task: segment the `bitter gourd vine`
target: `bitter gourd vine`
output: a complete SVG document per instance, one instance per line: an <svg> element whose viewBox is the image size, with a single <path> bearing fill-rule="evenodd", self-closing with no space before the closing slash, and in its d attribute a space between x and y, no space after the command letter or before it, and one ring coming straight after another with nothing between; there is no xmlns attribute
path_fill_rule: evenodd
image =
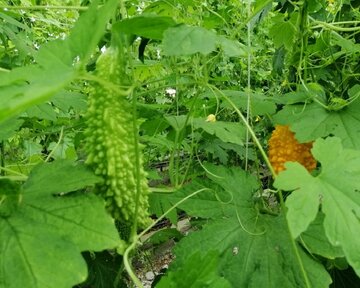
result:
<svg viewBox="0 0 360 288"><path fill-rule="evenodd" d="M86 139L85 147L88 155L86 163L92 166L96 174L102 176L105 181L95 189L105 200L108 209L115 219L128 223L137 219L138 227L146 227L150 221L148 213L148 197L149 189L147 183L146 174L142 166L142 158L141 151L138 151L140 168L136 169L136 151L135 147L137 139L134 132L134 117L132 105L126 97L113 87L125 86L129 84L129 78L126 74L126 56L122 49L110 47L99 57L96 67L96 75L101 81L94 83L88 100ZM137 212L136 207L137 177L140 177L140 194Z"/></svg>

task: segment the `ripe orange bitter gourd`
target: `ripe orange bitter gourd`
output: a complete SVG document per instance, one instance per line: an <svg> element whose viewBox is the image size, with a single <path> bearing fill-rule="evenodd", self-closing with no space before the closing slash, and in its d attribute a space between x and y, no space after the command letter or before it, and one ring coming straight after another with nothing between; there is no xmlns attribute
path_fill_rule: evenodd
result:
<svg viewBox="0 0 360 288"><path fill-rule="evenodd" d="M292 162L297 162L302 165L310 172L316 168L317 163L311 153L312 143L299 143L296 139L294 133L290 131L289 127L285 125L276 125L275 129L272 134L269 140L269 148L268 153L270 162L274 169L276 174L286 169L285 168L284 164L289 161Z"/></svg>

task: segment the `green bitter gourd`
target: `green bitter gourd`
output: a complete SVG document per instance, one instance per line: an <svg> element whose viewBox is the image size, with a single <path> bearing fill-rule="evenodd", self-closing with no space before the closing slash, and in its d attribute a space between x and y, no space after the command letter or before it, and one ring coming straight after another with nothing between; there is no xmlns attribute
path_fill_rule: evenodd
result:
<svg viewBox="0 0 360 288"><path fill-rule="evenodd" d="M144 227L149 224L150 220L148 213L148 197L149 189L147 183L146 175L142 166L142 156L139 148L138 154L140 167L136 170L136 152L135 145L139 145L134 132L134 117L132 105L123 94L116 91L113 87L126 86L130 80L126 73L126 61L123 50L110 47L98 58L96 69L96 76L101 79L101 84L95 82L88 101L86 140L85 145L88 157L86 162L94 168L96 174L103 176L104 182L95 189L105 200L108 209L115 219L129 223L137 219L138 227ZM140 194L137 212L135 216L137 184L137 177L140 177ZM100 85L108 82L110 86Z"/></svg>

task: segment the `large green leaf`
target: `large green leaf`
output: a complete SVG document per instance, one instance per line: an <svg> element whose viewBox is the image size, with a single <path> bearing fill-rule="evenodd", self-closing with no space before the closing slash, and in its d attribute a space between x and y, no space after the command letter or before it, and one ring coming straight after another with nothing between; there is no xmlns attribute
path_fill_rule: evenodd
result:
<svg viewBox="0 0 360 288"><path fill-rule="evenodd" d="M220 139L224 142L237 144L242 145L244 144L245 136L245 130L244 126L239 123L219 121L213 122L208 122L202 118L197 118L193 119L194 129L202 129L208 133L214 135Z"/></svg>
<svg viewBox="0 0 360 288"><path fill-rule="evenodd" d="M26 111L27 116L30 118L46 119L52 121L56 121L57 115L57 114L53 107L48 103L43 103L28 108Z"/></svg>
<svg viewBox="0 0 360 288"><path fill-rule="evenodd" d="M173 206L169 200L167 196L162 193L158 193L154 192L149 195L150 212L158 217L162 216L165 212L166 212ZM172 210L171 212L167 214L167 218L172 222L170 223L176 224L177 220L177 215L176 210Z"/></svg>
<svg viewBox="0 0 360 288"><path fill-rule="evenodd" d="M274 217L274 216L259 215L259 217L248 215L248 219L241 221L235 218L225 219L219 219L208 223L201 231L193 233L183 239L175 249L176 260L173 265L183 265L186 260L192 255L192 251L201 251L201 255L205 255L207 250L216 249L221 256L221 261L218 268L228 281L235 287L286 287L290 288L297 287L306 287L301 269L297 260L289 237L287 233L287 227L283 216ZM306 274L309 279L311 287L328 287L331 281L330 277L320 263L317 262L310 257L297 245L303 264L306 268Z"/></svg>
<svg viewBox="0 0 360 288"><path fill-rule="evenodd" d="M89 171L82 166L76 166L66 161L57 161L50 164L43 164L34 169L21 190L13 191L13 195L9 195L9 189L1 185L0 234L0 287L35 287L70 287L85 280L87 276L86 262L82 259L80 252L88 250L100 251L105 249L118 247L121 243L112 218L105 212L105 203L93 194L86 193L54 194L55 193L66 193L95 183L99 180Z"/></svg>
<svg viewBox="0 0 360 288"><path fill-rule="evenodd" d="M311 253L319 255L329 259L334 259L338 257L343 257L344 254L341 248L333 246L329 241L326 235L324 227L324 213L319 212L315 220L311 223L306 231L302 233L300 237L304 244L306 248L308 248L311 252Z"/></svg>
<svg viewBox="0 0 360 288"><path fill-rule="evenodd" d="M313 103L306 105L286 105L279 113L274 116L274 121L279 124L286 125L290 125L291 130L296 133L296 138L301 142L307 142L312 141L320 137L324 137L329 135L333 135L341 138L344 147L360 149L360 129L358 128L360 125L360 96L359 98L343 109L338 111L328 111L317 103Z"/></svg>
<svg viewBox="0 0 360 288"><path fill-rule="evenodd" d="M234 169L227 171L219 169L214 170L212 165L208 164L204 166L217 173L212 176L215 182L219 181L222 182L225 178L227 182L222 185L217 185L212 182L202 182L202 183L194 181L191 185L186 186L179 190L175 193L168 196L167 199L173 204L175 204L185 197L193 192L204 188L204 186L211 188L195 195L191 199L191 201L187 201L179 206L181 209L186 210L191 216L216 219L226 217L236 217L236 208L241 207L242 210L249 210L254 211L253 202L249 193L258 188L259 185L255 178L247 174L242 170L237 171ZM241 192L233 189L240 183L243 184ZM222 188L226 185L225 189Z"/></svg>
<svg viewBox="0 0 360 288"><path fill-rule="evenodd" d="M171 27L164 32L163 39L164 54L168 56L180 56L191 55L196 53L200 53L206 55L216 50L216 46L220 46L224 52L224 54L230 57L243 57L247 55L246 47L244 45L237 41L229 39L222 35L217 35L214 31L208 30L202 27L180 25Z"/></svg>
<svg viewBox="0 0 360 288"><path fill-rule="evenodd" d="M207 30L201 27L194 27L183 25L175 27L168 28L164 33L163 43L164 49L164 54L170 56L190 55L196 53L200 53L205 55L210 53L216 49L217 37L216 33L212 31Z"/></svg>
<svg viewBox="0 0 360 288"><path fill-rule="evenodd" d="M220 35L219 37L218 35L218 43L222 48L224 52L225 55L231 57L243 57L247 56L247 53L245 45L237 41L228 39L224 36Z"/></svg>
<svg viewBox="0 0 360 288"><path fill-rule="evenodd" d="M82 111L86 110L87 104L86 100L87 100L86 96L83 94L75 92L63 91L61 91L55 95L51 98L51 102L56 106L62 110L64 112L68 112L69 109L72 108L76 111Z"/></svg>
<svg viewBox="0 0 360 288"><path fill-rule="evenodd" d="M198 288L215 287L230 288L231 286L229 282L225 279L219 275L218 269L219 257L217 251L207 251L207 253L202 253L199 251L193 253L182 266L177 268L183 273L171 272L171 269L166 276L162 278L158 285L155 286L158 288L188 288L186 287Z"/></svg>
<svg viewBox="0 0 360 288"><path fill-rule="evenodd" d="M84 258L85 258L88 265L89 272L89 276L86 281L80 285L76 286L78 288L87 288L91 287L98 288L106 288L113 287L119 272L119 268L122 264L122 257L119 255L113 253L113 251L105 251L107 250L99 252L87 252L83 253ZM116 287L123 288L128 287L123 283Z"/></svg>
<svg viewBox="0 0 360 288"><path fill-rule="evenodd" d="M152 39L161 40L163 36L164 31L170 27L176 24L174 20L170 17L164 17L153 15L144 15L146 16L141 16L130 18L125 19L118 23L114 25L113 29L116 31L134 35L141 36Z"/></svg>
<svg viewBox="0 0 360 288"><path fill-rule="evenodd" d="M75 70L70 67L58 66L54 64L54 67L47 69L42 68L38 66L32 66L15 69L13 71L6 73L0 73L0 93L5 96L0 98L0 122L15 116L32 106L43 102L50 98L55 93L73 80L75 76Z"/></svg>
<svg viewBox="0 0 360 288"><path fill-rule="evenodd" d="M0 124L0 141L6 140L7 139L15 133L15 129L16 130L21 126L24 121L20 119L16 119L9 119L6 121Z"/></svg>
<svg viewBox="0 0 360 288"><path fill-rule="evenodd" d="M27 195L32 194L40 195L47 194L57 194L75 191L87 185L92 185L102 180L101 178L94 176L86 166L81 165L77 165L71 161L63 160L65 161L57 161L49 163L45 163L36 167L33 169L29 178L23 187ZM69 175L69 170L71 171L71 175ZM66 178L66 182L62 180Z"/></svg>
<svg viewBox="0 0 360 288"><path fill-rule="evenodd" d="M286 15L279 14L272 18L273 25L270 27L269 34L273 39L275 47L278 48L283 45L287 50L291 50L295 41L297 29L296 24L297 19L298 15L297 13L292 13L289 20L284 20L289 17Z"/></svg>
<svg viewBox="0 0 360 288"><path fill-rule="evenodd" d="M257 115L274 114L276 111L276 105L275 101L271 98L259 93L255 93L251 92L250 95L250 109L252 115ZM222 90L220 95L223 94L229 98L235 105L243 111L247 109L248 94L244 91L226 90ZM232 106L226 100L222 105L225 107L232 109Z"/></svg>
<svg viewBox="0 0 360 288"><path fill-rule="evenodd" d="M87 12L82 15L76 23L69 37L64 40L57 40L44 44L34 56L37 63L31 66L18 68L8 72L0 72L0 93L5 96L0 98L0 122L6 119L17 115L33 105L41 104L63 88L76 78L81 67L83 67L89 59L104 32L106 24L114 12L114 10L118 3L116 0L109 0L101 8L97 8L98 0L94 2Z"/></svg>
<svg viewBox="0 0 360 288"><path fill-rule="evenodd" d="M321 211L325 214L324 225L326 235L332 245L341 247L348 261L352 266L358 275L360 275L360 241L353 235L358 235L360 228L360 155L359 151L352 150L343 148L340 139L335 137L324 140L319 138L313 146L312 153L317 160L322 164L321 173L316 177L311 176L304 167L297 163L286 163L287 169L279 174L274 184L277 188L287 190L296 190L287 198L286 203L288 210L287 217L292 236L295 238L305 231L309 225L315 218L321 204Z"/></svg>
<svg viewBox="0 0 360 288"><path fill-rule="evenodd" d="M195 204L187 201L180 207L191 215L207 216L214 217L214 221L210 218L200 231L193 232L188 236L183 238L175 248L176 258L170 267L171 274L178 273L177 280L186 275L187 271L181 268L193 258L197 257L199 265L205 265L204 260L205 257L207 262L216 261L216 254L212 260L206 251L217 251L220 258L216 268L224 278L230 282L232 287L318 287L328 287L331 280L324 267L303 251L299 244L295 247L305 270L301 267L288 231L284 215L275 216L260 214L255 205L253 195L259 186L255 178L239 168L227 169L221 166L207 165L208 174L213 182L204 185L217 193L209 193L205 192L199 193ZM188 191L182 190L179 196L183 197L191 193L191 189ZM220 197L227 195L226 201ZM220 187L225 191L220 194ZM176 193L170 197L176 197Z"/></svg>

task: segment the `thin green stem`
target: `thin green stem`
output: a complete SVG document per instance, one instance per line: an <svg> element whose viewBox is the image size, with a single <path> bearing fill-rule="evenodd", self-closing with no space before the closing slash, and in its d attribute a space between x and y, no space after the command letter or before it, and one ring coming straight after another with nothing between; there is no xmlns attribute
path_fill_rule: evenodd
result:
<svg viewBox="0 0 360 288"><path fill-rule="evenodd" d="M11 169L4 167L0 167L0 171L3 171L13 174L23 177L27 177L26 175ZM3 173L2 174L3 176Z"/></svg>
<svg viewBox="0 0 360 288"><path fill-rule="evenodd" d="M183 133L189 121L191 113L197 100L197 96L195 96L192 103L188 113L187 114L184 124L184 126L180 129L176 131L175 139L174 148L170 156L169 170L171 182L175 187L179 187L179 177L180 171L179 173L180 163L179 155L181 144L179 142L183 135ZM172 173L175 173L175 180L173 177ZM172 171L172 167L173 169L175 165L175 171ZM177 156L176 158L174 157Z"/></svg>
<svg viewBox="0 0 360 288"><path fill-rule="evenodd" d="M248 130L260 152L272 175L275 180L276 174L263 148L255 134L251 126L247 122L245 117L232 101L223 93L215 87L212 89L216 89L225 100L231 105L238 115ZM287 229L289 233L291 242L297 259L307 287L311 287L310 283L301 258L295 241L292 236L290 230L289 223L285 218L287 225ZM285 212L286 208L281 189L278 192L280 200L281 209ZM283 214L286 215L286 213Z"/></svg>
<svg viewBox="0 0 360 288"><path fill-rule="evenodd" d="M50 152L45 160L45 162L48 162L54 153L55 153L59 146L63 138L64 127L62 125L60 132L59 139L54 147L51 152Z"/></svg>
<svg viewBox="0 0 360 288"><path fill-rule="evenodd" d="M137 243L134 241L133 241L130 246L126 249L124 254L123 257L123 261L125 269L127 272L129 276L136 286L136 287L141 288L143 288L144 287L141 282L137 277L132 268L129 259L129 253L134 249L135 249Z"/></svg>
<svg viewBox="0 0 360 288"><path fill-rule="evenodd" d="M20 6L4 5L0 5L0 9L7 10L77 10L81 11L82 10L86 10L89 8L86 6L62 6L42 5L24 6Z"/></svg>
<svg viewBox="0 0 360 288"><path fill-rule="evenodd" d="M142 178L140 168L141 164L140 159L140 153L141 153L139 145L139 137L138 133L137 116L137 110L136 106L137 102L137 98L135 93L134 92L132 96L133 120L134 145L136 160L135 166L136 170L135 169L136 177L136 187L135 208L135 215L138 215L139 206L140 200L140 196L142 192L141 189L141 180ZM131 233L131 239L135 238L137 234L137 218L135 217L132 228Z"/></svg>
<svg viewBox="0 0 360 288"><path fill-rule="evenodd" d="M108 90L115 92L119 95L123 96L127 96L131 94L136 87L135 85L127 86L123 86L117 85L111 82L105 80L101 78L94 75L88 74L84 74L80 76L79 79L84 80L92 81L96 82L107 89ZM125 91L124 89L125 87Z"/></svg>
<svg viewBox="0 0 360 288"><path fill-rule="evenodd" d="M180 186L181 187L183 186L187 178L187 176L191 166L192 161L193 163L193 158L194 144L194 137L191 137L191 148L189 158L184 175L181 183ZM194 133L193 124L192 126L192 134Z"/></svg>
<svg viewBox="0 0 360 288"><path fill-rule="evenodd" d="M7 179L11 181L16 181L23 182L27 181L28 177L26 176L0 176L0 179Z"/></svg>
<svg viewBox="0 0 360 288"><path fill-rule="evenodd" d="M156 187L151 187L149 188L151 192L156 193L174 193L176 190L174 188L170 188Z"/></svg>
<svg viewBox="0 0 360 288"><path fill-rule="evenodd" d="M155 87L157 88L147 90L143 92L138 93L138 97L141 97L153 93L151 92L156 92L160 90L165 88L169 88L169 85L161 85L163 86ZM185 86L195 85L199 85L201 83L197 81L195 82L191 82L184 84L186 83L171 84L172 87Z"/></svg>
<svg viewBox="0 0 360 288"><path fill-rule="evenodd" d="M5 167L5 152L4 141L1 141L0 144L0 165L1 167ZM3 176L5 175L4 170L0 170L0 175Z"/></svg>
<svg viewBox="0 0 360 288"><path fill-rule="evenodd" d="M177 145L179 137L179 131L176 131L174 145L174 147L170 154L169 167L169 175L171 183L173 186L177 187L176 179L174 177L174 172L175 160L175 156L177 149Z"/></svg>
<svg viewBox="0 0 360 288"><path fill-rule="evenodd" d="M291 233L289 223L286 218L286 208L284 198L282 194L281 190L279 190L279 195L280 203L282 211L284 211L283 217L285 217L285 221L287 226L287 232L288 230L290 240L297 259L299 265L301 270L301 272L305 281L306 287L311 288L311 285L309 280L302 260L300 255L299 250L296 244L296 242Z"/></svg>
<svg viewBox="0 0 360 288"><path fill-rule="evenodd" d="M139 234L136 237L125 251L123 258L124 266L132 281L139 287L143 288L143 286L141 282L134 273L129 260L129 255L131 251L135 249L139 241L139 239L149 231L172 211L176 208L181 204L189 199L194 196L204 191L212 191L208 188L203 188L201 189L196 191L183 198L170 208L161 216L149 226Z"/></svg>
<svg viewBox="0 0 360 288"><path fill-rule="evenodd" d="M255 132L247 121L245 117L233 102L221 91L216 87L210 84L207 84L210 89L213 89L217 91L232 107L238 115L245 126L249 131L249 133L260 152L274 179L275 179L276 175L276 174L263 148L255 134Z"/></svg>
<svg viewBox="0 0 360 288"><path fill-rule="evenodd" d="M247 43L248 49L247 66L247 92L246 90L247 98L247 106L246 117L246 121L250 127L251 103L251 22L247 22ZM250 139L249 134L249 129L247 129L246 132L245 154L245 171L247 171L248 167L249 142ZM251 0L248 0L247 6L248 8L248 17L250 17L251 13Z"/></svg>
<svg viewBox="0 0 360 288"><path fill-rule="evenodd" d="M140 200L140 196L142 193L141 181L142 177L141 172L141 168L142 162L141 164L140 157L141 151L139 145L139 135L137 119L137 96L136 92L132 89L132 97L133 131L134 142L135 162L135 167L136 185L135 208L135 218L132 224L130 239L136 239L138 224L137 217L139 209ZM126 54L131 73L131 79L134 80L134 66L132 60L130 48L128 46ZM123 4L123 1L121 1L121 8ZM120 53L125 54L122 50ZM121 55L122 58L126 55ZM121 46L120 49L124 49ZM124 13L124 11L121 12ZM134 85L131 86L134 87Z"/></svg>
<svg viewBox="0 0 360 288"><path fill-rule="evenodd" d="M335 31L345 32L360 31L360 27L338 27L334 25L334 23L331 24L324 22L316 20L313 20L313 23L316 25L311 26L311 29L315 29L322 28L329 29ZM339 21L338 23L340 23Z"/></svg>

